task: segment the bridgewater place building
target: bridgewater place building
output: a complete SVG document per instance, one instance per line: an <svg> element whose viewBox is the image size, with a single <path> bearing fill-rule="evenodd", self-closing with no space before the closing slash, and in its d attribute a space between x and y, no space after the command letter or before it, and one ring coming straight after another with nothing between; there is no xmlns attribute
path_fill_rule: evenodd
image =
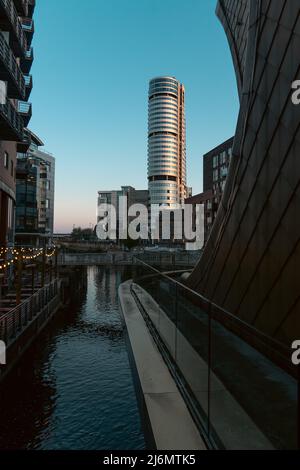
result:
<svg viewBox="0 0 300 470"><path fill-rule="evenodd" d="M185 91L184 86L173 77L164 76L154 78L150 81L149 90L148 138L148 183L150 204L158 204L171 208L179 204L183 204L186 197L186 140L185 117Z"/></svg>

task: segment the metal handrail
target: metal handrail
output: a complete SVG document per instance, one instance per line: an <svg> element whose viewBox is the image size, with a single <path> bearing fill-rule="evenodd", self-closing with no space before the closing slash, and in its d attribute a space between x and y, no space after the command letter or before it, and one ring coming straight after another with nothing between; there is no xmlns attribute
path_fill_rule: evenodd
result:
<svg viewBox="0 0 300 470"><path fill-rule="evenodd" d="M23 30L23 31L28 32L34 32L34 23L33 19L29 18L22 18L21 23Z"/></svg>
<svg viewBox="0 0 300 470"><path fill-rule="evenodd" d="M11 0L0 0L0 1L3 5L10 19L11 23L13 26L17 37L24 52L27 48L27 41L20 21L13 1Z"/></svg>
<svg viewBox="0 0 300 470"><path fill-rule="evenodd" d="M57 279L55 279L47 285L43 287L34 293L32 296L25 300L15 307L9 312L5 314L0 317L0 321L4 319L6 317L12 314L20 308L21 308L25 305L31 301L32 297L39 295L41 292L46 291L50 287L55 284L57 283Z"/></svg>
<svg viewBox="0 0 300 470"><path fill-rule="evenodd" d="M18 336L18 333L23 331L24 327L50 302L54 299L58 291L58 279L54 279L52 282L40 289L27 299L0 317L0 339L4 339L6 343Z"/></svg>
<svg viewBox="0 0 300 470"><path fill-rule="evenodd" d="M4 104L0 104L0 114L2 114L15 130L18 132L20 140L24 139L23 138L24 123L22 118L18 113L10 102L9 100Z"/></svg>
<svg viewBox="0 0 300 470"><path fill-rule="evenodd" d="M0 56L17 83L23 98L25 97L25 81L24 76L8 44L4 38L2 33L0 33Z"/></svg>
<svg viewBox="0 0 300 470"><path fill-rule="evenodd" d="M290 348L255 328L254 326L247 323L241 319L218 305L201 294L193 290L181 282L160 271L136 257L137 262L161 278L163 278L184 290L186 292L191 296L199 300L203 306L204 303L207 307L207 312L210 312L212 318L223 324L229 321L235 328L233 329L245 332L250 345L249 337L256 340L256 346L259 342L259 351L267 355L268 355L268 350L272 350L272 358L278 358L277 362L280 367L285 366L282 368L296 377L298 373L296 368L291 365L291 354L292 352Z"/></svg>
<svg viewBox="0 0 300 470"><path fill-rule="evenodd" d="M19 15L20 16L27 16L28 14L28 0L15 0L15 4L17 11L17 12Z"/></svg>
<svg viewBox="0 0 300 470"><path fill-rule="evenodd" d="M95 253L67 253L60 253L59 260L61 264L77 264L91 262L110 262L114 259L114 262L122 262L130 261L133 265L136 258L136 254L128 252ZM140 256L143 256L147 262L158 262L159 264L185 266L194 266L198 260L200 254L172 253L169 252L165 253L159 253L145 252Z"/></svg>

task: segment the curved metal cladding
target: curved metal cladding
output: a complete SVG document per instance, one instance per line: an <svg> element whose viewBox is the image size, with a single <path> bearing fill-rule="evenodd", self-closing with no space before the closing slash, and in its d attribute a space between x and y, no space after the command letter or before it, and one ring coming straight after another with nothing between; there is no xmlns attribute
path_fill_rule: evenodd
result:
<svg viewBox="0 0 300 470"><path fill-rule="evenodd" d="M148 137L148 173L150 202L153 204L162 204L172 206L184 201L186 189L185 120L184 107L184 87L173 77L158 77L150 80L149 91Z"/></svg>
<svg viewBox="0 0 300 470"><path fill-rule="evenodd" d="M300 338L300 287L299 278L300 256L300 221L299 217L300 199L300 134L299 130L300 116L300 106L292 105L291 94L291 83L300 77L299 59L300 41L300 6L298 0L252 0L248 2L237 0L224 0L220 2L217 10L228 36L240 85L241 107L234 144L232 161L222 202L212 231L202 258L189 279L189 285L217 304L267 335L289 346L293 340ZM242 3L244 7L244 14L240 13Z"/></svg>
<svg viewBox="0 0 300 470"><path fill-rule="evenodd" d="M243 79L245 70L247 46L249 24L250 6L250 2L247 0L231 1L225 0L219 2L217 8L217 14L224 27L226 34L228 38L234 64L238 87L239 94L241 98L243 87Z"/></svg>

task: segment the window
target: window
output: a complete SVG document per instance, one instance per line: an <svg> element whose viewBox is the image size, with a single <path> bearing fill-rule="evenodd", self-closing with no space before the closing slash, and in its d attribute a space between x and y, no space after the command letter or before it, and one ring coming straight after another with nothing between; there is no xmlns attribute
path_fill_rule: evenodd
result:
<svg viewBox="0 0 300 470"><path fill-rule="evenodd" d="M6 152L4 152L4 166L7 170L9 166L9 154Z"/></svg>
<svg viewBox="0 0 300 470"><path fill-rule="evenodd" d="M43 181L42 182L42 188L46 190L50 190L50 182L49 180L45 180Z"/></svg>
<svg viewBox="0 0 300 470"><path fill-rule="evenodd" d="M214 182L218 180L219 178L219 172L218 170L214 170L213 175L213 180Z"/></svg>
<svg viewBox="0 0 300 470"><path fill-rule="evenodd" d="M220 156L220 164L225 164L226 162L226 153L227 152L223 151Z"/></svg>
<svg viewBox="0 0 300 470"><path fill-rule="evenodd" d="M14 163L11 159L11 176L14 177Z"/></svg>
<svg viewBox="0 0 300 470"><path fill-rule="evenodd" d="M46 209L49 209L50 207L50 199L46 199Z"/></svg>
<svg viewBox="0 0 300 470"><path fill-rule="evenodd" d="M217 167L219 162L219 158L218 156L214 156L213 159L213 167L215 168Z"/></svg>
<svg viewBox="0 0 300 470"><path fill-rule="evenodd" d="M223 166L222 168L221 166L221 177L227 177L228 171L228 170L227 166Z"/></svg>

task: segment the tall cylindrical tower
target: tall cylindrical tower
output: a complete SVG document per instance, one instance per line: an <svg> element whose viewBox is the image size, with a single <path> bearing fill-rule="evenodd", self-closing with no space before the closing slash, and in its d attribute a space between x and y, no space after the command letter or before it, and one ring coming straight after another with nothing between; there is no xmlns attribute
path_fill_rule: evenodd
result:
<svg viewBox="0 0 300 470"><path fill-rule="evenodd" d="M155 78L150 81L149 94L148 135L148 175L150 203L164 205L169 207L173 207L184 202L186 195L186 141L185 118L185 93L184 86L173 77L164 76Z"/></svg>

